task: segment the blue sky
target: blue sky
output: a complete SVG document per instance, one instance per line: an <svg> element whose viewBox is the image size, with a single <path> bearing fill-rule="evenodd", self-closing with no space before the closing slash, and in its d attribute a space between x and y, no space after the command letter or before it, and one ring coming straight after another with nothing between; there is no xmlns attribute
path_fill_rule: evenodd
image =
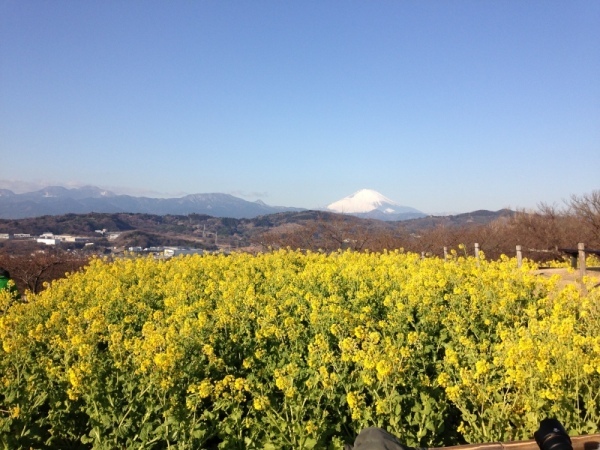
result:
<svg viewBox="0 0 600 450"><path fill-rule="evenodd" d="M586 1L264 1L32 1L0 0L0 151L2 170L0 186L18 191L49 184L72 186L90 184L133 195L178 196L192 193L225 192L250 200L262 199L268 204L313 208L323 206L363 188L373 189L398 202L431 213L537 206L541 202L560 204L571 195L600 190L600 1Z"/></svg>

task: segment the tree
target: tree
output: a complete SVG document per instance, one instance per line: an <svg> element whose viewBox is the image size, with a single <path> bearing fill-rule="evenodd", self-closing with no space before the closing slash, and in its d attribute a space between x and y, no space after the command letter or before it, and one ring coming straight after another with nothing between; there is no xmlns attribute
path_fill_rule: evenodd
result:
<svg viewBox="0 0 600 450"><path fill-rule="evenodd" d="M600 190L595 190L588 194L584 194L580 196L572 195L567 204L571 213L581 220L587 227L590 234L594 241L593 245L597 246L600 245Z"/></svg>
<svg viewBox="0 0 600 450"><path fill-rule="evenodd" d="M44 289L44 284L59 278L63 278L66 274L80 269L87 264L89 260L88 256L56 249L51 249L47 250L40 250L30 253L12 254L0 253L0 265L9 271L20 292L30 291L33 293L38 293Z"/></svg>

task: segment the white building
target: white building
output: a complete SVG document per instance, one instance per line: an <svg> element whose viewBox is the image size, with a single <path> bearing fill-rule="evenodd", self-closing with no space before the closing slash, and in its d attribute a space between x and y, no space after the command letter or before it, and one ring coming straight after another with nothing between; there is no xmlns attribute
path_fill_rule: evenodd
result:
<svg viewBox="0 0 600 450"><path fill-rule="evenodd" d="M85 243L89 241L89 238L66 235L55 235L50 232L46 232L41 235L37 240L38 243L43 243L47 245L56 245L62 242L75 243Z"/></svg>
<svg viewBox="0 0 600 450"><path fill-rule="evenodd" d="M172 257L182 255L204 254L203 253L205 252L201 249L193 249L185 248L171 247L167 247L169 248L165 248L163 253L165 257Z"/></svg>
<svg viewBox="0 0 600 450"><path fill-rule="evenodd" d="M49 234L44 234L35 240L39 243L42 243L48 245L56 245L60 244L61 240L56 238L52 234L48 235Z"/></svg>

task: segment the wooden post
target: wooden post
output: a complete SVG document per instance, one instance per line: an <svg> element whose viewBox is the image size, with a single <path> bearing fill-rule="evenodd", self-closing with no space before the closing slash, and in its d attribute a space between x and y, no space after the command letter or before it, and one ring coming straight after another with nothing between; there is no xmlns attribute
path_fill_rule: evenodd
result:
<svg viewBox="0 0 600 450"><path fill-rule="evenodd" d="M521 268L522 266L522 249L521 245L517 245L516 248L516 253L518 268Z"/></svg>
<svg viewBox="0 0 600 450"><path fill-rule="evenodd" d="M448 256L447 251L447 247L445 246L443 247L444 261L446 261Z"/></svg>
<svg viewBox="0 0 600 450"><path fill-rule="evenodd" d="M586 272L586 264L585 247L584 243L578 243L578 256L580 269L580 273L582 277L585 276Z"/></svg>
<svg viewBox="0 0 600 450"><path fill-rule="evenodd" d="M475 257L477 261L477 265L479 266L479 244L477 243L474 244L475 250Z"/></svg>

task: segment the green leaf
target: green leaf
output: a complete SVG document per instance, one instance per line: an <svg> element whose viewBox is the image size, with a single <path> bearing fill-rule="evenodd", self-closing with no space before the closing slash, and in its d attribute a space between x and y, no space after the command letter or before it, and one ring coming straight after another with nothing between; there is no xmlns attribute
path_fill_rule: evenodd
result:
<svg viewBox="0 0 600 450"><path fill-rule="evenodd" d="M317 440L313 438L308 438L305 442L303 448L308 450L312 449L316 446L317 442Z"/></svg>

